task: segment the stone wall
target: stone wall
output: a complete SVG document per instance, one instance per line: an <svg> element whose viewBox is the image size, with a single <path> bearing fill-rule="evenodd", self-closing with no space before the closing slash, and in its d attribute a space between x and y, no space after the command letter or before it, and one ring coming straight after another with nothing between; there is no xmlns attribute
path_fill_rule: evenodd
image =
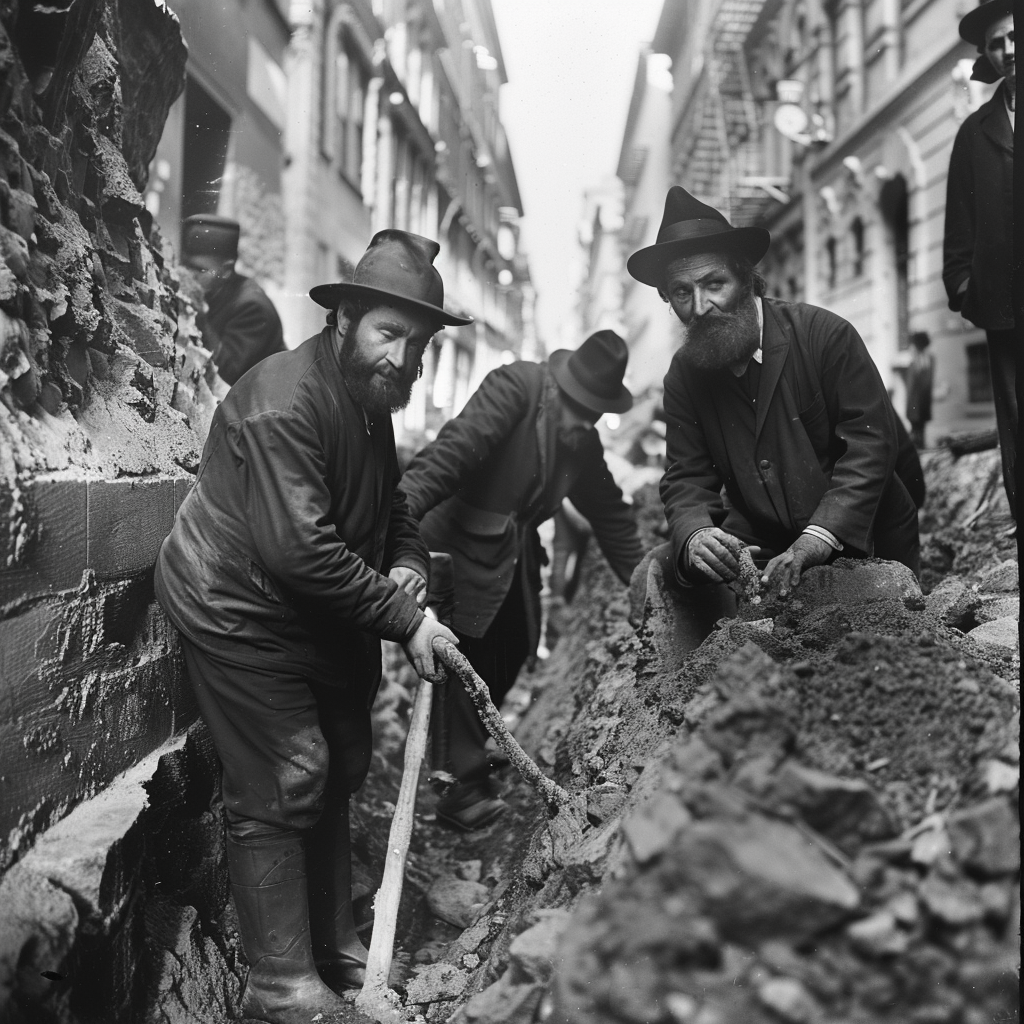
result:
<svg viewBox="0 0 1024 1024"><path fill-rule="evenodd" d="M36 13L32 5L5 0L0 3L0 512L0 697L0 871L14 863L38 833L183 729L194 717L172 635L153 598L152 570L155 554L189 485L213 407L194 325L194 312L139 195L169 107L183 87L186 50L176 20L160 0L76 0L62 13Z"/></svg>
<svg viewBox="0 0 1024 1024"><path fill-rule="evenodd" d="M226 905L218 819L209 809L217 772L201 732L184 738L196 715L173 632L153 598L153 560L193 477L219 387L195 328L195 308L140 197L168 109L183 88L186 50L177 21L161 0L76 0L44 6L0 0L0 523L0 949L0 1021L134 1020L141 1011L162 1020L169 990L193 992L196 1005L212 1006L233 1000L224 958L203 937Z"/></svg>

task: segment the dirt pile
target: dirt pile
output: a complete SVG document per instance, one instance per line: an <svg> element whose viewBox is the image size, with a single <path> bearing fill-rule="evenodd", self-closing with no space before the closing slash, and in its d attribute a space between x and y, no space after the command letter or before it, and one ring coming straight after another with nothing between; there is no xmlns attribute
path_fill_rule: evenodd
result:
<svg viewBox="0 0 1024 1024"><path fill-rule="evenodd" d="M889 562L844 562L810 572L788 602L771 595L742 611L681 662L675 655L676 614L669 589L653 579L642 624L635 632L624 625L628 601L599 560L591 559L572 622L549 661L527 682L535 697L516 734L535 759L586 808L585 820L549 819L531 793L511 784L512 817L467 845L430 825L428 793L421 837L427 849L447 848L434 867L458 871L461 857L481 863L475 922L454 941L413 949L407 986L409 1018L484 1024L545 1020L593 1024L620 1022L859 1021L980 1022L1016 1012L1019 911L1019 734L1018 659L1014 638L976 636L983 617L997 610L1016 625L1017 574L990 535L963 570L924 596L909 572ZM645 525L659 525L647 495Z"/></svg>

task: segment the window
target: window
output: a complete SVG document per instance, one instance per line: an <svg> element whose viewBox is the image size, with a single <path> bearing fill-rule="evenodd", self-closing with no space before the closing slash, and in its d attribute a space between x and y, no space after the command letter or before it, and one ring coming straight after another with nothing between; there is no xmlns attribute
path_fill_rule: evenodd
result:
<svg viewBox="0 0 1024 1024"><path fill-rule="evenodd" d="M864 267L864 224L860 217L856 217L851 224L851 233L853 241L854 253L853 272L855 276L859 276L863 273Z"/></svg>
<svg viewBox="0 0 1024 1024"><path fill-rule="evenodd" d="M347 47L343 46L336 55L334 80L335 150L333 154L341 174L358 187L360 180L362 164L362 141L365 97L367 77L358 59L354 57Z"/></svg>
<svg viewBox="0 0 1024 1024"><path fill-rule="evenodd" d="M982 342L966 345L968 401L974 403L991 402L993 398L990 370L987 347L987 342Z"/></svg>

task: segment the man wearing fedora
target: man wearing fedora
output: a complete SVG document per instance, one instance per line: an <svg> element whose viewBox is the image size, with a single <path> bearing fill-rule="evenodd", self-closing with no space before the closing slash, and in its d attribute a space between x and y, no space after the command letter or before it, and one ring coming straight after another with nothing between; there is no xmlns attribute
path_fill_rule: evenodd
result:
<svg viewBox="0 0 1024 1024"><path fill-rule="evenodd" d="M193 215L183 222L182 261L192 272L203 290L206 306L197 319L205 347L211 351L220 377L229 385L233 385L249 369L267 356L285 350L282 325L273 303L256 281L235 271L241 227L237 221L214 215Z"/></svg>
<svg viewBox="0 0 1024 1024"><path fill-rule="evenodd" d="M1014 520L1016 516L1015 461L1018 420L1016 385L1018 350L1012 294L1013 254L1013 139L1015 108L1015 50L1012 0L989 0L968 12L959 23L960 36L980 50L971 78L987 83L1001 82L992 97L964 121L957 133L950 159L946 198L943 277L951 309L986 332L1005 489Z"/></svg>
<svg viewBox="0 0 1024 1024"><path fill-rule="evenodd" d="M632 407L632 395L622 383L629 354L625 342L610 329L589 336L577 350L554 351L547 363L516 362L488 373L461 413L442 427L437 438L412 460L399 485L430 549L452 554L455 588L453 627L462 642L461 649L488 687L499 708L525 661L536 653L539 640L542 548L536 527L556 513L566 496L588 521L609 564L625 584L643 553L634 517L607 468L595 424L605 412L622 412ZM505 810L491 778L493 762L485 748L487 733L462 687L445 689L448 769L459 781L438 803L437 815L445 823L468 830L486 826Z"/></svg>
<svg viewBox="0 0 1024 1024"><path fill-rule="evenodd" d="M297 1024L345 1009L337 991L361 984L366 952L354 929L351 906L348 801L367 773L371 751L370 709L381 677L381 638L401 642L421 676L434 676L433 637L458 638L423 613L429 555L400 491L391 415L408 402L425 347L441 325L471 322L444 310L442 280L433 265L437 243L402 231L386 230L375 235L349 283L317 286L310 297L330 310L328 326L296 349L267 357L235 384L213 417L197 476L158 555L156 595L180 632L187 671L223 766L222 793L227 823L228 867L249 974L241 1005L242 1016L272 1024Z"/></svg>
<svg viewBox="0 0 1024 1024"><path fill-rule="evenodd" d="M838 556L872 555L897 560L918 571L917 509L895 467L902 440L898 420L878 372L856 330L842 318L815 306L768 299L754 266L768 250L770 234L760 227L733 228L722 214L675 185L670 190L656 243L631 255L626 266L632 277L658 290L682 325L683 342L664 379L664 402L667 427L667 467L660 487L671 534L671 565L680 584L720 584L737 578L741 551L748 546L765 567L763 579L776 579L783 595L798 584L802 571ZM701 587L698 602L705 611L716 605L707 625L729 611L730 593Z"/></svg>

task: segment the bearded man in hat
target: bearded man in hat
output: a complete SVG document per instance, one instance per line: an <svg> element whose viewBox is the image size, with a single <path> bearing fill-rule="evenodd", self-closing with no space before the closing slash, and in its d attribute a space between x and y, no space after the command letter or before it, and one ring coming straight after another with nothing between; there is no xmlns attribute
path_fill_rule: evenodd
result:
<svg viewBox="0 0 1024 1024"><path fill-rule="evenodd" d="M1018 354L1012 293L1013 253L1013 138L1015 111L1015 54L1013 12L1011 0L988 0L965 15L959 23L960 36L980 50L971 78L988 83L1001 82L992 97L964 121L956 135L949 165L945 219L943 279L949 299L949 307L986 332L1005 490L1016 521L1015 461L1018 420L1016 385Z"/></svg>
<svg viewBox="0 0 1024 1024"><path fill-rule="evenodd" d="M783 595L798 584L802 571L837 557L873 555L903 562L917 573L919 544L916 506L896 469L901 446L911 447L875 366L855 329L839 316L815 306L769 299L754 267L768 249L771 235L760 227L733 228L722 214L677 186L670 188L657 243L631 255L626 266L633 278L657 289L682 324L683 342L663 381L667 430L667 465L660 489L671 533L671 566L678 582L685 585L720 584L736 579L744 546L764 565L763 581L776 580ZM694 605L700 604L706 627L735 607L727 587L689 590Z"/></svg>
<svg viewBox="0 0 1024 1024"><path fill-rule="evenodd" d="M234 385L243 374L267 356L285 350L282 325L273 303L256 281L235 271L241 227L237 221L214 215L194 215L183 221L182 262L191 270L203 292L206 306L197 319L205 347L211 352L220 377L229 385Z"/></svg>
<svg viewBox="0 0 1024 1024"><path fill-rule="evenodd" d="M222 792L227 822L228 867L249 974L240 1009L243 1016L272 1024L307 1024L315 1015L341 1012L345 1005L336 992L362 984L366 952L354 929L351 906L348 801L367 773L371 751L370 709L381 678L381 638L401 642L421 677L434 677L433 638L458 639L423 612L429 555L397 484L399 473L390 414L407 405L425 347L441 325L471 322L444 310L442 280L432 264L438 244L407 232L387 229L375 235L349 283L317 286L310 297L330 310L328 326L296 349L268 357L238 381L215 412L197 476L158 555L156 595L180 632L187 671L223 766Z"/></svg>
<svg viewBox="0 0 1024 1024"><path fill-rule="evenodd" d="M566 496L589 522L612 571L626 584L643 553L634 517L608 470L595 424L605 412L621 413L632 406L632 396L623 383L628 356L627 344L613 331L602 330L588 337L578 349L554 351L547 363L516 362L488 373L461 413L443 426L436 439L415 457L404 474L400 486L431 550L450 553L453 559L455 600L452 623L463 650L499 708L525 661L536 653L539 640L542 548L536 527L556 513ZM491 774L498 760L486 750L487 733L463 688L453 686L444 690L448 769L458 781L437 804L438 819L464 831L485 827L505 810Z"/></svg>

